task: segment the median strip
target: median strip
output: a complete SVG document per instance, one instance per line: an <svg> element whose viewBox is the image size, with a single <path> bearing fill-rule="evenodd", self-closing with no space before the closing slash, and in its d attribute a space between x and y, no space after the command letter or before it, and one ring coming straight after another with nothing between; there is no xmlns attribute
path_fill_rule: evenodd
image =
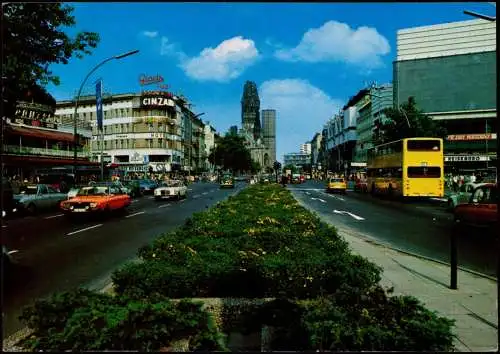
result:
<svg viewBox="0 0 500 354"><path fill-rule="evenodd" d="M139 212L125 216L127 218L128 218L138 215L143 214L146 212L142 211L140 212Z"/></svg>
<svg viewBox="0 0 500 354"><path fill-rule="evenodd" d="M86 231L92 229L102 226L104 224L98 224L93 226L92 226L82 229L71 232L66 235L69 236Z"/></svg>

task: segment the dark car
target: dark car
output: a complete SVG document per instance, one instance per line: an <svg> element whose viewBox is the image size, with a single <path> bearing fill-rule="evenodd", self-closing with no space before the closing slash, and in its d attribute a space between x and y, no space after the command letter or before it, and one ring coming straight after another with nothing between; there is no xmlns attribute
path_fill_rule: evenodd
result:
<svg viewBox="0 0 500 354"><path fill-rule="evenodd" d="M129 195L134 198L142 195L141 186L138 180L131 180L127 181L124 181L123 184L126 187L130 190Z"/></svg>
<svg viewBox="0 0 500 354"><path fill-rule="evenodd" d="M158 184L152 180L138 180L139 187L142 194L153 194L154 190L158 187Z"/></svg>
<svg viewBox="0 0 500 354"><path fill-rule="evenodd" d="M3 208L2 213L2 218L9 218L18 213L19 209L19 205L17 201L14 197L14 193L13 188L11 183L5 176L2 180L2 196L1 194Z"/></svg>
<svg viewBox="0 0 500 354"><path fill-rule="evenodd" d="M235 184L234 177L230 174L226 174L222 176L220 182L220 188L234 188Z"/></svg>
<svg viewBox="0 0 500 354"><path fill-rule="evenodd" d="M498 220L497 204L498 192L498 188L496 184L490 183L485 183L476 187L473 192L468 203L457 205L454 209L454 215L455 221L470 225L488 227L494 228Z"/></svg>

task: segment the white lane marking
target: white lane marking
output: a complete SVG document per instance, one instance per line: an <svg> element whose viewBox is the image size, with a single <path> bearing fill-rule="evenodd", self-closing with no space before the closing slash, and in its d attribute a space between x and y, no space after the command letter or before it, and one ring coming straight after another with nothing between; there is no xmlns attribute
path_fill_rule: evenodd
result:
<svg viewBox="0 0 500 354"><path fill-rule="evenodd" d="M190 188L186 190L191 191L194 190Z"/></svg>
<svg viewBox="0 0 500 354"><path fill-rule="evenodd" d="M135 203L139 201L137 200L132 200L131 203Z"/></svg>
<svg viewBox="0 0 500 354"><path fill-rule="evenodd" d="M7 254L10 255L16 253L20 252L18 251L20 250L10 250L12 251L8 251Z"/></svg>
<svg viewBox="0 0 500 354"><path fill-rule="evenodd" d="M95 225L82 229L71 232L66 235L69 236L82 232L99 227L103 225L104 224L98 224L96 225Z"/></svg>
<svg viewBox="0 0 500 354"><path fill-rule="evenodd" d="M311 193L306 191L305 194L310 195Z"/></svg>
<svg viewBox="0 0 500 354"><path fill-rule="evenodd" d="M320 198L317 198L311 197L312 200L318 200L322 202L322 203L326 203L326 201Z"/></svg>
<svg viewBox="0 0 500 354"><path fill-rule="evenodd" d="M179 202L185 202L186 200L187 199L183 199Z"/></svg>
<svg viewBox="0 0 500 354"><path fill-rule="evenodd" d="M345 201L345 199L341 197L333 195L332 197L333 197L339 200L344 201Z"/></svg>
<svg viewBox="0 0 500 354"><path fill-rule="evenodd" d="M157 208L162 208L170 206L170 204L164 204L166 205L162 205Z"/></svg>
<svg viewBox="0 0 500 354"><path fill-rule="evenodd" d="M361 217L350 212L337 210L333 210L334 213L341 214L345 214L350 216L357 220L365 220L365 218Z"/></svg>
<svg viewBox="0 0 500 354"><path fill-rule="evenodd" d="M154 196L149 196L148 199L154 199Z"/></svg>
<svg viewBox="0 0 500 354"><path fill-rule="evenodd" d="M125 216L127 218L128 218L138 215L143 214L146 212L142 211L140 212L139 212Z"/></svg>
<svg viewBox="0 0 500 354"><path fill-rule="evenodd" d="M193 198L195 199L200 197L200 195L194 195Z"/></svg>
<svg viewBox="0 0 500 354"><path fill-rule="evenodd" d="M46 219L50 219L60 217L65 215L63 214L59 214L51 216L50 216L43 218Z"/></svg>
<svg viewBox="0 0 500 354"><path fill-rule="evenodd" d="M2 225L2 228L7 228L7 225Z"/></svg>
<svg viewBox="0 0 500 354"><path fill-rule="evenodd" d="M209 194L206 192L201 193L204 195Z"/></svg>

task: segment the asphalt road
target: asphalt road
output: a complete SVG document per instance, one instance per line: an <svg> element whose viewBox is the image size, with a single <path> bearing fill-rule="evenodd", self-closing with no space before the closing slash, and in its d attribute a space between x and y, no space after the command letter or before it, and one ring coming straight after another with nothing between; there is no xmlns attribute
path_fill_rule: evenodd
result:
<svg viewBox="0 0 500 354"><path fill-rule="evenodd" d="M454 224L453 215L440 206L425 202L411 203L384 200L349 190L346 195L328 194L324 191L324 183L313 181L309 181L303 184L288 186L295 196L302 201L312 210L327 217L329 221L340 229L344 229L364 235L386 245L448 263L450 256L450 237ZM478 272L493 276L496 274L496 265L498 254L494 239L483 230L471 228L463 228L458 234L458 261L460 266Z"/></svg>
<svg viewBox="0 0 500 354"><path fill-rule="evenodd" d="M18 318L21 308L36 299L45 297L54 292L67 290L80 286L95 287L96 282L108 277L112 271L125 262L134 258L139 247L150 242L162 233L172 230L179 226L195 212L200 212L244 188L247 184L237 182L235 189L220 189L218 183L199 183L190 184L187 198L180 201L166 201L156 202L150 195L134 200L125 215L117 215L105 220L71 222L58 211L51 213L8 221L1 231L2 241L10 250L14 251L13 256L18 265L4 284L3 295L3 339L23 327Z"/></svg>

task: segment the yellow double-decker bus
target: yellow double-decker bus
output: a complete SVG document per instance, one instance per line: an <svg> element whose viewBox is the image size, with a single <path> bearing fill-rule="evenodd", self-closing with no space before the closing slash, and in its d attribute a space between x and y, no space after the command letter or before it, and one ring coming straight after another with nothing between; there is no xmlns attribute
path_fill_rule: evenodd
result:
<svg viewBox="0 0 500 354"><path fill-rule="evenodd" d="M444 163L443 140L439 138L413 137L415 138L407 138L376 146L368 151L367 172L367 190L372 194L386 194L393 197L444 197L444 173L443 169Z"/></svg>

